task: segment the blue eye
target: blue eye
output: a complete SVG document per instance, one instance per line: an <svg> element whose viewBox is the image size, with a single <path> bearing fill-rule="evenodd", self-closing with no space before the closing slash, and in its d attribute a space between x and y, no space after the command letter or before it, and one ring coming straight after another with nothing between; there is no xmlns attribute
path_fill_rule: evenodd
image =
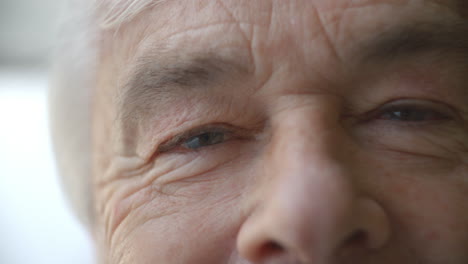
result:
<svg viewBox="0 0 468 264"><path fill-rule="evenodd" d="M225 132L213 131L211 132L204 132L200 134L191 137L184 141L182 144L183 147L194 150L204 147L221 143L227 140L227 136Z"/></svg>
<svg viewBox="0 0 468 264"><path fill-rule="evenodd" d="M158 152L163 153L173 151L177 152L184 151L192 151L218 144L220 144L233 139L246 139L251 137L249 131L227 124L212 124L188 130L174 136L170 139L158 146Z"/></svg>
<svg viewBox="0 0 468 264"><path fill-rule="evenodd" d="M446 117L442 114L429 110L424 110L404 108L404 109L393 110L387 111L382 114L380 118L383 119L395 121L412 122L416 122L431 121L445 119Z"/></svg>
<svg viewBox="0 0 468 264"><path fill-rule="evenodd" d="M411 104L406 101L401 103L392 104L383 108L380 112L379 110L378 119L403 122L423 122L438 121L450 119L450 115L446 114L447 110L442 110L440 106L430 106L419 103L415 103Z"/></svg>

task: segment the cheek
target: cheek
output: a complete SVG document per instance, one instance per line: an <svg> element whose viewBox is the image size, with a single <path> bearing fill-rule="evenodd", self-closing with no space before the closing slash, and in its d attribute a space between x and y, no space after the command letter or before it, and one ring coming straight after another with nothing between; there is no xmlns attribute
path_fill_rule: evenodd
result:
<svg viewBox="0 0 468 264"><path fill-rule="evenodd" d="M190 177L166 177L176 170L169 170L159 175L160 179L166 178L171 180L164 180L152 179L151 183L131 192L127 190L130 194L112 204L115 221L111 223L113 227L110 235L111 239L108 243L110 248L109 257L116 263L145 263L149 262L166 263L225 263L229 260L238 258L235 252L236 236L239 228L245 217L243 207L245 203L243 193L251 178L245 170L247 166L238 167L234 165L240 163L247 165L237 160L231 164L226 164L220 168ZM126 184L118 186L123 189ZM180 175L184 174L180 168Z"/></svg>
<svg viewBox="0 0 468 264"><path fill-rule="evenodd" d="M235 251L235 241L239 226L242 221L242 213L239 207L239 196L231 194L223 194L212 191L205 198L192 196L186 199L182 195L158 197L129 214L116 231L111 256L117 256L124 255L128 263L145 263L149 262L162 263L223 263L232 258ZM196 191L191 189L192 194ZM161 214L162 210L166 213Z"/></svg>
<svg viewBox="0 0 468 264"><path fill-rule="evenodd" d="M227 260L233 257L231 254L235 251L235 238L237 230L236 216L234 212L221 212L216 210L194 209L193 211L187 212L181 212L165 217L156 219L152 219L136 228L126 239L122 241L122 248L132 248L127 253L130 263L145 263L149 262L160 263L226 263Z"/></svg>
<svg viewBox="0 0 468 264"><path fill-rule="evenodd" d="M414 254L421 256L426 256L433 261L438 258L451 256L455 259L461 255L467 256L468 234L468 180L461 179L460 175L453 175L454 171L460 172L460 170L447 171L442 175L435 175L427 172L418 174L415 170L403 176L405 170L400 170L393 172L387 172L381 180L379 189L381 194L377 195L386 208L391 219L394 239L395 244L407 245Z"/></svg>

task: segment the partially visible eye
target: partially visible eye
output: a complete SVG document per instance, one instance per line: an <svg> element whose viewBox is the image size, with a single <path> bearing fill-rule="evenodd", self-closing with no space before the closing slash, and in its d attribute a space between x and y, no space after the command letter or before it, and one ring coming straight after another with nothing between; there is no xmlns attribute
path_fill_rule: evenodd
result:
<svg viewBox="0 0 468 264"><path fill-rule="evenodd" d="M381 119L386 120L412 123L421 122L440 121L447 120L451 118L450 114L446 113L451 109L444 109L449 107L444 107L435 103L429 102L422 102L418 100L402 100L388 105L379 110L377 114L377 119Z"/></svg>
<svg viewBox="0 0 468 264"><path fill-rule="evenodd" d="M392 110L388 110L381 115L380 118L388 120L408 122L417 122L430 121L446 119L446 116L440 113L431 110L425 109L412 109L407 107L405 108L396 109Z"/></svg>
<svg viewBox="0 0 468 264"><path fill-rule="evenodd" d="M161 152L165 152L173 150L184 150L188 151L193 150L198 150L202 148L207 147L214 145L223 143L230 140L234 138L246 138L246 133L241 129L236 128L232 126L224 124L213 124L215 125L210 125L196 128L186 131L175 136L169 140L159 146L158 151Z"/></svg>
<svg viewBox="0 0 468 264"><path fill-rule="evenodd" d="M204 147L221 143L225 141L229 138L226 132L214 131L210 131L212 132L204 132L200 134L191 137L184 141L182 144L183 147L194 150Z"/></svg>

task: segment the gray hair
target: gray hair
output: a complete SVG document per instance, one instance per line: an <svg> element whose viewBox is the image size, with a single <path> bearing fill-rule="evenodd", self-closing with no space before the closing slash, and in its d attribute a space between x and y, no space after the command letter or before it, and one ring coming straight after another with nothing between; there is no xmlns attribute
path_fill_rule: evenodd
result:
<svg viewBox="0 0 468 264"><path fill-rule="evenodd" d="M73 210L83 224L88 227L92 226L94 216L93 197L91 185L92 175L91 128L91 114L93 91L97 88L95 83L96 79L95 73L99 58L99 48L98 40L100 31L117 28L122 24L127 23L144 10L158 4L162 0L72 0L65 10L54 61L49 92L50 125L52 138L57 164L58 172L61 177L63 187Z"/></svg>

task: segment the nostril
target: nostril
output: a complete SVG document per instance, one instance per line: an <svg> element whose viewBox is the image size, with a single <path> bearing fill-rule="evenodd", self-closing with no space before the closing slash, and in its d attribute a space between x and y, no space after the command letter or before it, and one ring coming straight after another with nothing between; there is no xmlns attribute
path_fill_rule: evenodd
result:
<svg viewBox="0 0 468 264"><path fill-rule="evenodd" d="M369 235L365 230L359 229L352 233L346 238L338 249L337 253L337 257L344 260L349 259L358 259L364 255L367 250L369 246Z"/></svg>
<svg viewBox="0 0 468 264"><path fill-rule="evenodd" d="M279 244L275 242L271 241L266 244L266 248L270 249L268 250L277 251L282 251L283 249L283 247Z"/></svg>
<svg viewBox="0 0 468 264"><path fill-rule="evenodd" d="M368 242L368 236L366 232L364 230L360 229L352 233L344 242L344 246L347 247L353 247L368 246L366 245Z"/></svg>
<svg viewBox="0 0 468 264"><path fill-rule="evenodd" d="M268 256L270 256L282 253L283 251L284 253L284 247L279 244L278 243L273 241L269 241L262 247L261 254L263 257Z"/></svg>

